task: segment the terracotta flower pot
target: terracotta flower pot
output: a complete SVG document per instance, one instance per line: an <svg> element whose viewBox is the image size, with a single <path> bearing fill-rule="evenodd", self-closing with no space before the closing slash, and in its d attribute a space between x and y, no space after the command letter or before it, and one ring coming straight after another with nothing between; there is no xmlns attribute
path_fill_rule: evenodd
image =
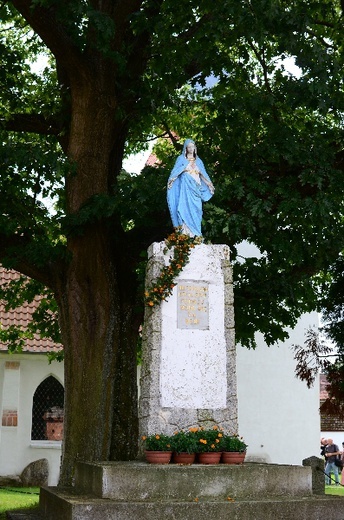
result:
<svg viewBox="0 0 344 520"><path fill-rule="evenodd" d="M220 461L221 456L221 452L205 452L203 453L199 453L198 456L198 462L201 464L218 464Z"/></svg>
<svg viewBox="0 0 344 520"><path fill-rule="evenodd" d="M178 453L174 452L173 455L173 462L179 464L193 464L195 460L195 453L185 453L187 452Z"/></svg>
<svg viewBox="0 0 344 520"><path fill-rule="evenodd" d="M145 452L145 456L148 463L155 464L168 464L170 461L172 456L172 452L170 451L152 451L146 450Z"/></svg>
<svg viewBox="0 0 344 520"><path fill-rule="evenodd" d="M225 463L226 464L242 464L244 461L246 454L246 452L223 452L222 455L221 462Z"/></svg>

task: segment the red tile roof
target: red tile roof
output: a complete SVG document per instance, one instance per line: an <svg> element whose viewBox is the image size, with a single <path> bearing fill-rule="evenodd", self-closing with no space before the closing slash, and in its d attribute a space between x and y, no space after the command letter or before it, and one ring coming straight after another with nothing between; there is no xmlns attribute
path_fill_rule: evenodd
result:
<svg viewBox="0 0 344 520"><path fill-rule="evenodd" d="M32 314L38 305L39 297L36 297L33 302L24 304L24 305L13 310L5 311L4 301L0 301L0 326L5 329L12 325L20 325L25 329L32 318ZM37 353L54 352L58 352L63 348L62 345L54 343L52 340L46 339L41 339L38 334L35 334L33 339L27 339L25 345L23 348L23 352L33 352ZM6 283L19 278L20 274L18 272L11 270L7 270L0 265L0 284ZM0 351L7 351L7 345L0 341Z"/></svg>
<svg viewBox="0 0 344 520"><path fill-rule="evenodd" d="M145 166L151 166L156 167L160 165L161 163L161 162L154 153L151 153L147 160L146 161Z"/></svg>

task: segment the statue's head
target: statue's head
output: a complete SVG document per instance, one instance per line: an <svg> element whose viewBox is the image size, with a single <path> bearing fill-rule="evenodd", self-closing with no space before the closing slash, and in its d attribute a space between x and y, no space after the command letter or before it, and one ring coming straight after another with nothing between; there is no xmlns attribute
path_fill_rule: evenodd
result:
<svg viewBox="0 0 344 520"><path fill-rule="evenodd" d="M184 143L183 150L183 154L185 157L189 154L192 153L195 158L197 157L197 148L195 142L191 139L187 139Z"/></svg>

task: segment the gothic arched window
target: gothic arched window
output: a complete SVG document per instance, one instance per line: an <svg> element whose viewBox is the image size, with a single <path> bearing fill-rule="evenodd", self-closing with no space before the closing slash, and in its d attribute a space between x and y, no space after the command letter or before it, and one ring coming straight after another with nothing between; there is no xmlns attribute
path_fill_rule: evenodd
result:
<svg viewBox="0 0 344 520"><path fill-rule="evenodd" d="M33 398L31 440L62 440L63 424L64 392L63 386L54 376L50 376L40 383L35 392Z"/></svg>

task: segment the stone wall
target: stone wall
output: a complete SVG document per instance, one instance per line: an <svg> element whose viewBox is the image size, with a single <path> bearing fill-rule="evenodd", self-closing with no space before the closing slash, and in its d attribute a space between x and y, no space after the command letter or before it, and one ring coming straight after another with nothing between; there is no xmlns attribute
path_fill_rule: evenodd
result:
<svg viewBox="0 0 344 520"><path fill-rule="evenodd" d="M229 259L229 250L227 246L200 244L191 251L190 260L178 277L172 294L167 300L146 310L143 332L143 359L141 372L140 421L140 432L145 435L160 432L171 434L176 430L198 425L207 427L216 424L232 432L237 432L236 353L234 339L234 321L232 271ZM165 252L165 243L156 243L150 246L146 282L148 288L158 276L163 266L168 265L169 257Z"/></svg>

